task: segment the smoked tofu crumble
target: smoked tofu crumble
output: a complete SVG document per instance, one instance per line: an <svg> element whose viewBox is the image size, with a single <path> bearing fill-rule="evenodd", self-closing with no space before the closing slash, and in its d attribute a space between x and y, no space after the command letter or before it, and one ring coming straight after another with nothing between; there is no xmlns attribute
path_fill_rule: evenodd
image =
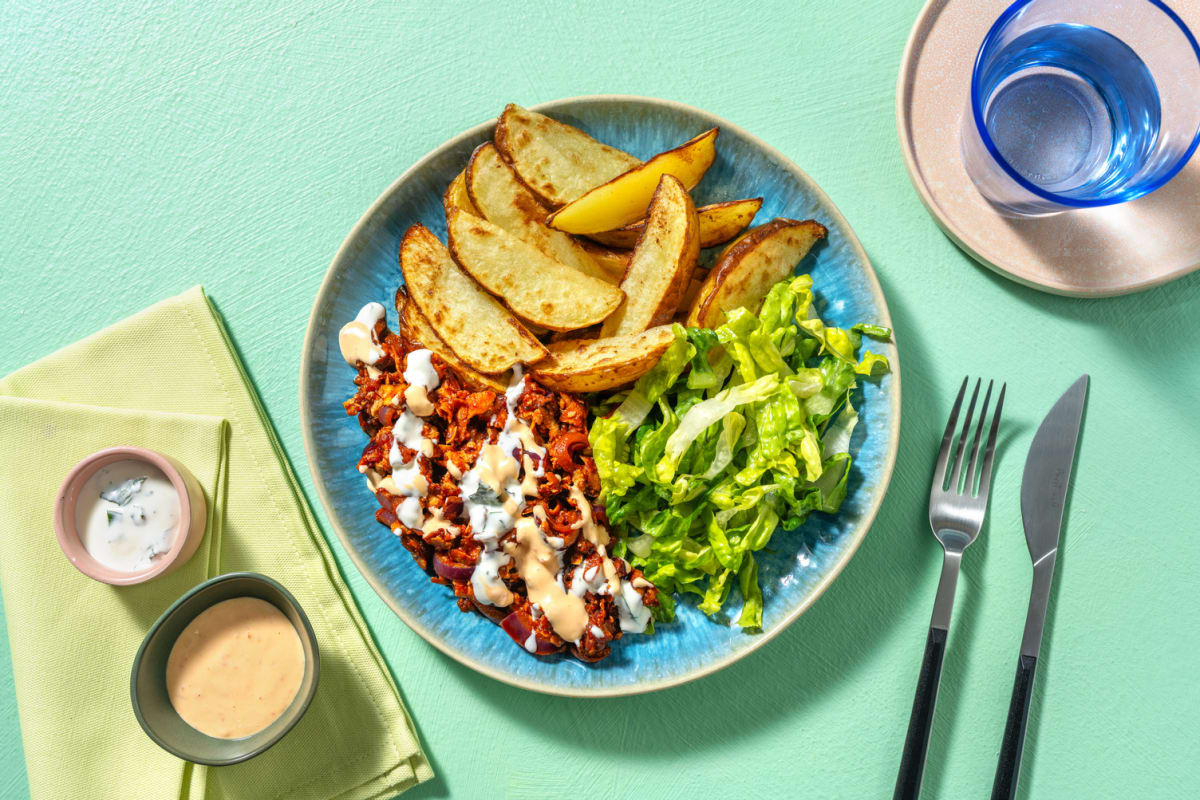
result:
<svg viewBox="0 0 1200 800"><path fill-rule="evenodd" d="M375 518L395 534L432 581L450 587L461 611L482 613L530 653L541 656L564 652L584 661L597 662L610 655L612 643L627 633L645 633L658 600L656 588L623 559L609 557L610 534L603 507L596 501L601 487L587 437L587 405L574 394L551 391L515 370L506 391L472 387L437 354L388 330L383 305L370 302L339 334L342 355L356 370L354 396L344 403L347 413L356 416L368 441L356 466L380 505Z"/></svg>

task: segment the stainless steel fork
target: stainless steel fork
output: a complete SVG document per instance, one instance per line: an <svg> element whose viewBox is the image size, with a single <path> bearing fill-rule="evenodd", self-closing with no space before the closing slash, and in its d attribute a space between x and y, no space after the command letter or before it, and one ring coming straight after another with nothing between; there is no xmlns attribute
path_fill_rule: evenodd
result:
<svg viewBox="0 0 1200 800"><path fill-rule="evenodd" d="M944 560L894 794L894 800L914 800L919 796L959 571L964 551L978 537L986 512L997 434L1007 384L1000 389L982 457L979 453L994 383L989 380L969 455L964 459L964 450L971 433L971 426L982 381L976 382L957 443L951 458L959 414L970 377L963 382L949 417L937 459L930 493L929 518L933 533L944 549ZM962 475L964 462L967 466L965 480Z"/></svg>

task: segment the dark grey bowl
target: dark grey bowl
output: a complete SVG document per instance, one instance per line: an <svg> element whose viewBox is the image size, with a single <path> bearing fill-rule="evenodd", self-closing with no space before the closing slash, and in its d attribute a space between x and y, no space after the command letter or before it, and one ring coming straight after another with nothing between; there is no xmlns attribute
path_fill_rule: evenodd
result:
<svg viewBox="0 0 1200 800"><path fill-rule="evenodd" d="M319 655L316 637L307 617L293 596L279 583L261 574L243 572L221 575L198 585L179 598L150 628L134 660L130 688L134 713L145 732L160 746L178 757L195 763L217 766L235 764L260 754L280 740L303 716L316 692L319 674ZM280 717L263 730L245 738L223 739L208 736L191 727L176 712L169 699L166 683L166 664L173 645L186 626L203 611L221 601L242 596L256 597L275 605L291 622L299 634L305 655L305 671L296 697Z"/></svg>

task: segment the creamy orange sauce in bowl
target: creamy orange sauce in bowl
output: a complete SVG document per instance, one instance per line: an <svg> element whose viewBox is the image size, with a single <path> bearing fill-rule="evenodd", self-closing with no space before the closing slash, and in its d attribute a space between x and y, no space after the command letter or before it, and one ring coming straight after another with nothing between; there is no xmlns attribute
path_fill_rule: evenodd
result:
<svg viewBox="0 0 1200 800"><path fill-rule="evenodd" d="M319 672L319 657L315 635L303 610L283 586L263 574L233 573L206 581L184 595L151 627L135 659L131 676L131 697L136 717L148 735L163 748L185 760L212 765L236 764L266 750L285 735L300 719L315 694Z"/></svg>
<svg viewBox="0 0 1200 800"><path fill-rule="evenodd" d="M301 640L288 618L272 604L258 597L245 596L226 599L206 609L188 624L173 645L167 661L166 676L168 696L177 713L191 726L210 736L228 739L245 737L263 730L282 715L294 698L302 680L305 661Z"/></svg>

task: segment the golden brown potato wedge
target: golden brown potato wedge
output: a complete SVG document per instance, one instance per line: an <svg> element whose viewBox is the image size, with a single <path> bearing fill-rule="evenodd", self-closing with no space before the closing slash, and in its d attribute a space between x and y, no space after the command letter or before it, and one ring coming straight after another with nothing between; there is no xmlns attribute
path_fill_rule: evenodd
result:
<svg viewBox="0 0 1200 800"><path fill-rule="evenodd" d="M395 303L400 321L400 333L403 338L435 353L453 369L467 386L473 389L488 389L502 393L507 388L510 373L506 372L496 375L482 373L472 368L458 357L440 338L415 303L408 300L404 287L402 285L396 292Z"/></svg>
<svg viewBox="0 0 1200 800"><path fill-rule="evenodd" d="M698 184L715 159L715 142L720 129L713 128L672 149L656 155L644 164L632 169L593 189L550 215L546 223L554 228L574 234L590 234L613 230L647 216L647 209L663 175L674 175L688 191Z"/></svg>
<svg viewBox="0 0 1200 800"><path fill-rule="evenodd" d="M622 290L605 281L584 275L547 256L534 246L492 223L453 208L447 220L449 249L460 266L485 289L501 298L512 311L523 319L552 330L564 331L585 327L602 321L616 310L624 298Z"/></svg>
<svg viewBox="0 0 1200 800"><path fill-rule="evenodd" d="M669 321L675 312L696 266L698 254L698 226L694 205L684 185L672 175L666 174L661 177L651 203L646 227L632 255L629 268L621 285L626 297L619 309L604 321L601 333L602 339L636 333Z"/></svg>
<svg viewBox="0 0 1200 800"><path fill-rule="evenodd" d="M758 228L752 228L744 231L729 242L720 251L714 263L719 263L725 256L734 247Z"/></svg>
<svg viewBox="0 0 1200 800"><path fill-rule="evenodd" d="M646 220L642 219L634 223L613 230L589 234L587 237L599 245L611 248L633 248Z"/></svg>
<svg viewBox="0 0 1200 800"><path fill-rule="evenodd" d="M443 209L448 215L450 208L458 208L469 213L479 214L472 201L467 191L465 170L457 175L447 188L443 196Z"/></svg>
<svg viewBox="0 0 1200 800"><path fill-rule="evenodd" d="M697 207L700 247L707 248L724 243L735 237L748 226L761 206L763 199L758 198L730 201ZM632 248L646 223L643 219L618 229L590 235L590 238L601 244L617 248Z"/></svg>
<svg viewBox="0 0 1200 800"><path fill-rule="evenodd" d="M607 279L618 285L623 279L627 271L632 254L631 250L614 250L595 243L582 240L577 240L596 264L598 264L605 274Z"/></svg>
<svg viewBox="0 0 1200 800"><path fill-rule="evenodd" d="M579 129L509 103L499 118L494 135L495 144L501 154L511 165L524 184L548 206L555 208L570 202L594 187L602 184L640 164L639 160L621 150L600 143Z"/></svg>
<svg viewBox="0 0 1200 800"><path fill-rule="evenodd" d="M710 271L710 270L698 267L694 271L684 292L677 309L677 313L682 313L685 319Z"/></svg>
<svg viewBox="0 0 1200 800"><path fill-rule="evenodd" d="M574 340L585 339L597 339L600 334L600 325L594 325L586 328L583 328L572 331L552 332L545 341L552 343Z"/></svg>
<svg viewBox="0 0 1200 800"><path fill-rule="evenodd" d="M549 344L550 356L530 368L532 377L548 388L558 391L587 392L606 390L631 383L651 369L675 339L672 326L668 324L631 334L610 338L568 340Z"/></svg>
<svg viewBox="0 0 1200 800"><path fill-rule="evenodd" d="M549 257L588 276L619 284L620 274L615 278L598 264L581 244L568 234L548 227L545 220L549 212L520 181L509 165L504 162L491 142L482 145L474 151L465 173L465 187L474 210L467 208L463 210L485 219L532 245Z"/></svg>
<svg viewBox="0 0 1200 800"><path fill-rule="evenodd" d="M476 370L486 373L502 373L518 363L529 363L544 357L548 351L501 303L489 294L455 263L449 251L436 236L421 224L415 224L406 231L400 247L400 261L409 297L418 307L443 342L462 360ZM462 213L452 208L452 215Z"/></svg>
<svg viewBox="0 0 1200 800"><path fill-rule="evenodd" d="M700 222L700 239L702 248L712 247L729 241L734 238L750 225L763 203L763 198L758 197L711 204L696 209Z"/></svg>
<svg viewBox="0 0 1200 800"><path fill-rule="evenodd" d="M773 285L791 275L795 267L816 243L827 236L827 228L813 220L802 221L778 218L748 232L726 249L707 277L690 309L687 322L689 326L712 328L721 324L727 311L743 306L756 313L763 298Z"/></svg>

